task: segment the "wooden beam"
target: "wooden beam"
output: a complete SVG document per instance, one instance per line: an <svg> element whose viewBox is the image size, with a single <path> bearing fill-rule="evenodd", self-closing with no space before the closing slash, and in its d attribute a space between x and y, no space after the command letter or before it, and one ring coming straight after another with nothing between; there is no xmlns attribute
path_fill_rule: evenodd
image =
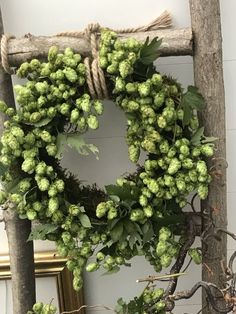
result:
<svg viewBox="0 0 236 314"><path fill-rule="evenodd" d="M38 58L40 59L45 58L50 47L54 45L58 46L62 50L68 47L70 47L85 56L89 56L91 51L89 41L83 36L76 37L62 36L35 36L28 34L21 38L14 39L10 39L8 43L8 58L10 66L15 67L19 66L21 63L34 58ZM154 31L120 34L119 36L123 41L130 36L144 42L148 35L151 39L157 36L164 39L160 51L162 56L191 55L192 55L192 32L191 28L185 28L183 29L171 29Z"/></svg>
<svg viewBox="0 0 236 314"><path fill-rule="evenodd" d="M203 225L203 230L208 234L213 235L214 230L212 225L226 229L227 225L226 196L226 176L225 161L226 155L225 106L224 88L222 58L222 42L220 12L220 0L190 0L190 6L192 23L192 27L194 38L194 51L193 55L195 84L200 90L206 101L207 105L201 116L202 123L205 127L205 134L211 136L217 137L219 139L216 143L215 161L208 161L209 167L222 161L223 167L221 167L222 175L220 180L213 182L210 186L208 199L202 203L202 213L204 214ZM203 241L203 260L202 279L215 284L221 288L224 286L224 277L222 269L222 265L226 266L227 246L226 235L222 233L222 238L219 242L213 237L209 237L205 244ZM203 309L202 314L211 314L218 313L209 307L205 293L203 293L202 303ZM221 301L217 304L220 308L224 308L224 303L221 297Z"/></svg>
<svg viewBox="0 0 236 314"><path fill-rule="evenodd" d="M19 218L15 211L11 209L4 210L4 218L8 240L10 260L10 265L12 277L12 287L13 309L13 313L18 314L26 314L28 310L30 310L35 302L35 287L34 268L33 245L33 241L27 242L28 237L31 230L31 222L27 220L23 220ZM10 106L15 107L11 76L4 71L0 64L0 99L5 101ZM0 135L4 131L3 124L5 120L5 116L0 114ZM0 8L0 35L4 34L2 17Z"/></svg>

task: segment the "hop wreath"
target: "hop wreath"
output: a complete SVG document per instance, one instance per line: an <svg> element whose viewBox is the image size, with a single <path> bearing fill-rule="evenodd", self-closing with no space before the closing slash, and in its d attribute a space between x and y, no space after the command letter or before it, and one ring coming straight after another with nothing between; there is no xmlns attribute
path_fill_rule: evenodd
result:
<svg viewBox="0 0 236 314"><path fill-rule="evenodd" d="M104 191L95 186L83 186L75 176L59 166L65 145L75 147L79 153L86 154L97 151L95 146L86 143L81 136L89 129L97 129L99 125L98 118L103 112L103 105L101 101L90 96L86 82L86 68L80 55L68 48L61 54L56 47L50 47L47 63L34 59L21 65L17 72L18 77L29 79L26 84L15 86L16 98L20 108L16 111L0 101L0 108L9 118L4 124L4 132L1 139L1 153L0 158L1 178L4 188L0 194L1 204L11 201L20 217L39 221L40 225L33 230L30 239L48 239L56 242L58 253L68 259L67 266L74 274L73 284L76 291L82 288L82 272L84 268L90 272L102 268L109 273L117 272L122 265L129 266L131 258L142 254L158 273L169 266L178 255L186 238L186 220L183 210L191 193L196 191L201 200L206 198L211 177L204 159L213 155L215 146L211 143L212 138L205 138L196 113L204 107L204 100L195 87L191 86L185 92L175 80L159 73L153 63L158 56L158 48L162 41L155 39L141 43L131 37L125 41L119 40L115 32L108 30L102 30L99 51L100 66L104 71L111 99L123 110L127 118L127 130L126 139L129 150L129 160L138 164L141 149L148 155L143 165L138 167L136 172L125 177L118 178L116 184L107 186ZM116 309L116 313L166 313L168 301L164 289L149 285L141 295L129 303L119 299ZM32 313L55 313L54 306L37 303L34 307ZM191 248L188 252L196 263L201 263L201 255L197 249ZM95 262L87 262L92 258Z"/></svg>

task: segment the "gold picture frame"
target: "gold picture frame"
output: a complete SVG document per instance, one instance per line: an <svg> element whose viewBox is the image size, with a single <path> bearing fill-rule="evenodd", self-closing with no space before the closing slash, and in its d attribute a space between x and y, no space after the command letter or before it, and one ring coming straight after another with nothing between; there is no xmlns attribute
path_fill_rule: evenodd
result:
<svg viewBox="0 0 236 314"><path fill-rule="evenodd" d="M35 273L36 277L47 277L52 276L56 277L57 286L57 290L59 303L60 312L66 311L70 311L75 310L79 308L84 304L83 299L83 292L76 292L73 288L73 276L71 272L65 267L66 259L60 257L53 251L43 252L35 253L34 257L35 261ZM7 280L11 279L10 264L9 255L0 255L0 280ZM85 314L84 308L79 313Z"/></svg>

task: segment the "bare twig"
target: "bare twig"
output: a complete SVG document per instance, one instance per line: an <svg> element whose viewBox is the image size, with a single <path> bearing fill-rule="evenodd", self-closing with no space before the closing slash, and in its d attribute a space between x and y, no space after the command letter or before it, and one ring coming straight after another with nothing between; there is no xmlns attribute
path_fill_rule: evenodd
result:
<svg viewBox="0 0 236 314"><path fill-rule="evenodd" d="M85 308L90 309L97 309L95 308L99 309L98 308L107 310L108 311L113 311L115 313L114 309L104 305L100 304L91 306L87 305L84 305L79 308L80 309L69 311L65 311L60 314L71 314L78 313L83 309Z"/></svg>
<svg viewBox="0 0 236 314"><path fill-rule="evenodd" d="M151 276L141 279L136 280L137 283L141 282L145 282L162 281L164 279L168 279L181 276L186 274L183 272L174 274L169 274L158 276Z"/></svg>
<svg viewBox="0 0 236 314"><path fill-rule="evenodd" d="M215 285L211 283L201 281L197 283L196 283L191 290L187 290L175 293L175 294L169 296L168 298L173 301L179 300L182 299L188 299L192 297L198 290L198 289L202 287L206 292L209 302L213 309L218 313L226 314L232 311L234 305L225 303L225 308L219 308L217 307L215 298L212 292L212 289L216 289L221 295L224 300L224 295L222 291Z"/></svg>

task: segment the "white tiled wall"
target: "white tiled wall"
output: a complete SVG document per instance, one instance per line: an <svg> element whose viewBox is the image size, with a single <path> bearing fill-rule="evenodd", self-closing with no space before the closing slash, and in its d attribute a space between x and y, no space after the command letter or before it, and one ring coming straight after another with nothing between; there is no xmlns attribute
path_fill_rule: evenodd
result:
<svg viewBox="0 0 236 314"><path fill-rule="evenodd" d="M102 25L116 28L133 26L147 23L166 9L172 13L174 25L180 27L190 26L190 18L188 0L151 0L147 1L143 0L88 0L84 1L80 0L20 0L0 0L4 20L5 30L15 35L21 35L28 33L45 35L52 34L64 30L82 29L90 22L97 21ZM87 134L86 140L97 145L100 151L100 158L98 162L94 156L78 158L75 152L68 152L63 161L63 165L67 165L73 172L77 172L81 180L85 180L89 183L96 182L101 186L114 182L117 176L134 169L133 165L127 161L127 148L124 141L125 120L123 114L110 102L105 102L105 114L100 120L101 127L98 131ZM234 16L236 9L236 0L221 1L224 57L224 72L226 97L227 131L227 158L229 163L228 182L229 227L235 229L234 220L236 216L234 206L236 202L236 182L235 178L236 172L235 162L236 158L236 108L234 104L236 89L234 75L236 76L236 48L234 32L236 28L236 20ZM136 258L133 262L133 267L129 269L124 269L119 273L113 276L102 276L98 273L85 275L85 295L87 304L104 303L113 306L118 295L122 295L126 298L133 297L141 288L140 284L135 283L136 279L153 273L152 269L140 258ZM193 83L192 57L167 57L157 61L158 70L177 78L186 86ZM179 303L174 312L175 314L196 313L200 308L200 294L185 302ZM180 280L180 289L190 288L194 282L200 279L200 267L192 267L189 271L189 275ZM0 251L4 252L7 248L6 240L2 242L4 230L0 230L1 241L0 246ZM233 250L235 246L234 241L229 241L229 249ZM48 248L41 243L38 249L42 250ZM87 313L94 313L94 310ZM45 289L46 293L51 293Z"/></svg>

